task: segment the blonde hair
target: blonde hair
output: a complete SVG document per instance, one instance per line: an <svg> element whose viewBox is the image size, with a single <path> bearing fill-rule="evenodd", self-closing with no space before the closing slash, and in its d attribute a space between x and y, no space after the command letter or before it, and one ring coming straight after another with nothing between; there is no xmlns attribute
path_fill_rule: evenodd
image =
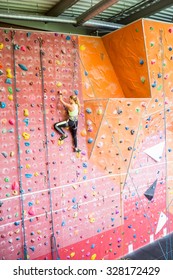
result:
<svg viewBox="0 0 173 280"><path fill-rule="evenodd" d="M78 110L80 114L81 105L79 99L76 95L72 95L71 94L70 99L72 99L75 103L76 104L78 105Z"/></svg>

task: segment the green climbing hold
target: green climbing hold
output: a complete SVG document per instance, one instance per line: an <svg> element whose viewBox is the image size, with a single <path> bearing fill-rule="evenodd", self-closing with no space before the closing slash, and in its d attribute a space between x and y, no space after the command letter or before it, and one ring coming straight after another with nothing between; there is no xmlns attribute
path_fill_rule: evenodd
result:
<svg viewBox="0 0 173 280"><path fill-rule="evenodd" d="M159 85L157 88L158 92L159 91L162 89L162 85Z"/></svg>
<svg viewBox="0 0 173 280"><path fill-rule="evenodd" d="M11 94L13 94L13 90L12 87L8 87L8 92Z"/></svg>
<svg viewBox="0 0 173 280"><path fill-rule="evenodd" d="M4 179L5 182L9 182L9 178L7 177L5 178Z"/></svg>
<svg viewBox="0 0 173 280"><path fill-rule="evenodd" d="M155 29L152 27L150 27L150 30L153 31Z"/></svg>
<svg viewBox="0 0 173 280"><path fill-rule="evenodd" d="M139 29L137 28L134 30L137 32L139 32Z"/></svg>
<svg viewBox="0 0 173 280"><path fill-rule="evenodd" d="M6 197L10 197L10 193L8 193L7 192Z"/></svg>
<svg viewBox="0 0 173 280"><path fill-rule="evenodd" d="M140 108L136 108L135 110L138 114L140 112Z"/></svg>

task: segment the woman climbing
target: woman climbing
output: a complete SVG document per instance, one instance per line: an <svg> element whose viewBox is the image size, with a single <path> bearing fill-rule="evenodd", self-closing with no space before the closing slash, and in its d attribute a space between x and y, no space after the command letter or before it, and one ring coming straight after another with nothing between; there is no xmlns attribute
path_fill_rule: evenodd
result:
<svg viewBox="0 0 173 280"><path fill-rule="evenodd" d="M64 127L68 127L70 128L74 143L74 150L75 152L79 152L81 151L77 146L77 134L78 120L78 116L80 112L80 103L78 97L75 95L71 95L69 98L69 103L65 102L63 99L62 93L60 92L58 92L60 99L61 103L64 105L68 112L69 118L70 119L61 122L55 123L54 126L55 130L59 132L61 135L62 136L58 139L61 141L68 137L67 133L66 135L62 128Z"/></svg>

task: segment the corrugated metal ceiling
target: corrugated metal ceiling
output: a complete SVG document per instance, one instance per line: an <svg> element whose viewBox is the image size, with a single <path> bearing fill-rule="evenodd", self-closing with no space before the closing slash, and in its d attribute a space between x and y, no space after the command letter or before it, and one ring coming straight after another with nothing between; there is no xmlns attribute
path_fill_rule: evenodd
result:
<svg viewBox="0 0 173 280"><path fill-rule="evenodd" d="M145 17L157 20L171 22L173 21L173 1L166 0L162 0L162 2L164 7L158 13L157 7L161 2L161 0L120 0L119 1L100 13L93 17L92 19L123 24L126 24L130 22L130 18L137 14L137 18ZM16 0L0 0L0 13L14 13L18 14L21 13L25 13L29 15L45 15L58 3L62 2L62 0L25 0L20 1ZM69 8L65 9L61 14L60 17L69 18L73 18L75 19L92 7L102 1L100 0L80 0ZM152 15L149 11L148 14L143 14L143 10L150 11L146 9L150 7L155 4L156 10L152 11ZM63 0L64 7L69 0Z"/></svg>

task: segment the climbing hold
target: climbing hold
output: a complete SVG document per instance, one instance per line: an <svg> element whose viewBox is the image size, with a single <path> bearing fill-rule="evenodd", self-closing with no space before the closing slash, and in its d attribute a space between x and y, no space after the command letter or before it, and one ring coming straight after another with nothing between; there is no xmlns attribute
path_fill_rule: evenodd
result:
<svg viewBox="0 0 173 280"><path fill-rule="evenodd" d="M79 91L78 90L74 90L75 95L78 95Z"/></svg>
<svg viewBox="0 0 173 280"><path fill-rule="evenodd" d="M0 50L2 50L4 46L3 43L0 43Z"/></svg>
<svg viewBox="0 0 173 280"><path fill-rule="evenodd" d="M14 183L13 181L12 187L11 185L12 190L18 190L19 189L19 185L16 181Z"/></svg>
<svg viewBox="0 0 173 280"><path fill-rule="evenodd" d="M7 78L11 78L9 79L13 78L13 76L11 72L11 69L9 68L6 69L6 74Z"/></svg>
<svg viewBox="0 0 173 280"><path fill-rule="evenodd" d="M91 112L93 111L89 108L86 108L86 112L89 114L93 113Z"/></svg>
<svg viewBox="0 0 173 280"><path fill-rule="evenodd" d="M169 33L173 33L173 27L171 27L168 29Z"/></svg>
<svg viewBox="0 0 173 280"><path fill-rule="evenodd" d="M93 139L91 138L89 138L88 141L89 144L93 143Z"/></svg>
<svg viewBox="0 0 173 280"><path fill-rule="evenodd" d="M66 40L70 40L71 38L68 34L66 37Z"/></svg>
<svg viewBox="0 0 173 280"><path fill-rule="evenodd" d="M61 224L62 227L66 225L66 222L64 220Z"/></svg>
<svg viewBox="0 0 173 280"><path fill-rule="evenodd" d="M83 51L86 49L85 45L80 45L80 50Z"/></svg>
<svg viewBox="0 0 173 280"><path fill-rule="evenodd" d="M6 108L6 103L4 102L0 102L0 108L4 108L2 109Z"/></svg>
<svg viewBox="0 0 173 280"><path fill-rule="evenodd" d="M61 82L57 82L57 85L56 83L57 87L61 87L62 85L62 83Z"/></svg>
<svg viewBox="0 0 173 280"><path fill-rule="evenodd" d="M8 95L8 100L13 101L13 95Z"/></svg>
<svg viewBox="0 0 173 280"><path fill-rule="evenodd" d="M139 65L143 65L144 64L144 60L142 59L140 59L139 63L141 64Z"/></svg>
<svg viewBox="0 0 173 280"><path fill-rule="evenodd" d="M141 78L141 82L144 84L146 80L146 78L142 76Z"/></svg>
<svg viewBox="0 0 173 280"><path fill-rule="evenodd" d="M8 77L5 81L6 84L12 84L12 80L9 78Z"/></svg>
<svg viewBox="0 0 173 280"><path fill-rule="evenodd" d="M8 155L6 152L1 152L2 156L3 155L6 159Z"/></svg>
<svg viewBox="0 0 173 280"><path fill-rule="evenodd" d="M94 254L91 256L91 260L95 260L97 256L98 255Z"/></svg>
<svg viewBox="0 0 173 280"><path fill-rule="evenodd" d="M75 252L71 252L70 254L70 258L73 258L75 256Z"/></svg>
<svg viewBox="0 0 173 280"><path fill-rule="evenodd" d="M9 178L7 177L5 178L4 179L5 182L9 182Z"/></svg>
<svg viewBox="0 0 173 280"><path fill-rule="evenodd" d="M28 71L28 69L25 65L21 64L18 64L18 65L22 70L27 71Z"/></svg>
<svg viewBox="0 0 173 280"><path fill-rule="evenodd" d="M3 75L3 71L1 69L0 72L0 76Z"/></svg>
<svg viewBox="0 0 173 280"><path fill-rule="evenodd" d="M23 112L24 116L27 117L29 116L29 112L28 109L24 109Z"/></svg>
<svg viewBox="0 0 173 280"><path fill-rule="evenodd" d="M30 134L25 132L23 132L22 135L25 140L28 140L30 138Z"/></svg>
<svg viewBox="0 0 173 280"><path fill-rule="evenodd" d="M17 44L14 45L14 50L19 50L20 48L21 47Z"/></svg>
<svg viewBox="0 0 173 280"><path fill-rule="evenodd" d="M82 137L85 137L87 134L86 129L83 129L80 134L81 134Z"/></svg>
<svg viewBox="0 0 173 280"><path fill-rule="evenodd" d="M25 46L21 46L20 49L20 50L25 52L26 51L26 47Z"/></svg>
<svg viewBox="0 0 173 280"><path fill-rule="evenodd" d="M97 115L102 115L103 113L102 107L101 109L100 107L97 111Z"/></svg>
<svg viewBox="0 0 173 280"><path fill-rule="evenodd" d="M144 194L146 198L150 201L153 199L155 191L157 184L157 178L152 185L148 188Z"/></svg>
<svg viewBox="0 0 173 280"><path fill-rule="evenodd" d="M30 207L29 211L28 209L28 214L32 216L36 215L35 214L35 211L33 207Z"/></svg>
<svg viewBox="0 0 173 280"><path fill-rule="evenodd" d="M8 87L8 92L11 94L13 94L13 90L12 87Z"/></svg>
<svg viewBox="0 0 173 280"><path fill-rule="evenodd" d="M32 178L32 174L25 174L25 177L28 178Z"/></svg>
<svg viewBox="0 0 173 280"><path fill-rule="evenodd" d="M15 120L14 119L10 119L9 122L9 124L14 125L15 124Z"/></svg>
<svg viewBox="0 0 173 280"><path fill-rule="evenodd" d="M10 153L10 157L13 157L15 153L12 151Z"/></svg>

